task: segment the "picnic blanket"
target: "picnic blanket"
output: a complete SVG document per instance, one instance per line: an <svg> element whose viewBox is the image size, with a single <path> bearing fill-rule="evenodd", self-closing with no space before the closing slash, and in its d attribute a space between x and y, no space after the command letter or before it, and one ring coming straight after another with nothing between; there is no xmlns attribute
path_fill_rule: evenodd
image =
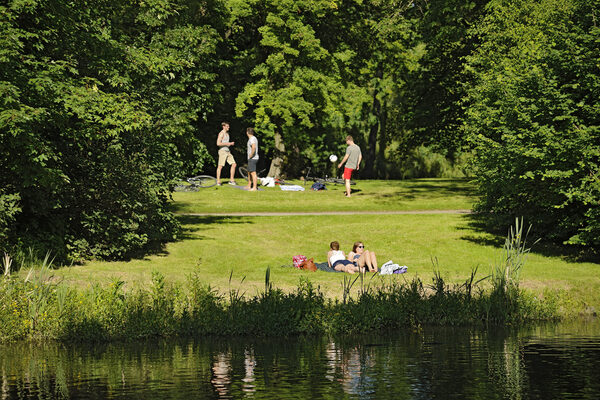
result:
<svg viewBox="0 0 600 400"><path fill-rule="evenodd" d="M248 189L247 190L244 186L238 185L233 186L238 189L245 190L247 191ZM265 190L259 187L257 187L258 192L259 191L262 191Z"/></svg>
<svg viewBox="0 0 600 400"><path fill-rule="evenodd" d="M339 273L342 271L337 271L332 268L330 268L327 262L322 262L324 263L315 263L316 266L318 270L325 272L330 272ZM289 268L293 268L295 267L291 264L289 265L282 265L281 267Z"/></svg>
<svg viewBox="0 0 600 400"><path fill-rule="evenodd" d="M333 272L338 273L343 271L337 271L330 267L329 266L327 262L323 262L325 263L315 263L315 266L316 264L318 270L326 272Z"/></svg>

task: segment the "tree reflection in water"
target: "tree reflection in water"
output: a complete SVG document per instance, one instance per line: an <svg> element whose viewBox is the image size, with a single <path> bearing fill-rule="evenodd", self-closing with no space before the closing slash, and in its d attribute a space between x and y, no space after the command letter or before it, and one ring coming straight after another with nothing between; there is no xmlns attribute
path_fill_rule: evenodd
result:
<svg viewBox="0 0 600 400"><path fill-rule="evenodd" d="M484 331L472 329L426 329L422 332L395 332L374 337L300 338L253 340L179 340L85 346L75 345L20 343L0 346L0 399L53 398L244 398L364 398L383 397L399 399L460 397L466 399L541 398L548 399L569 398L600 399L600 322L594 324L513 330L491 329Z"/></svg>

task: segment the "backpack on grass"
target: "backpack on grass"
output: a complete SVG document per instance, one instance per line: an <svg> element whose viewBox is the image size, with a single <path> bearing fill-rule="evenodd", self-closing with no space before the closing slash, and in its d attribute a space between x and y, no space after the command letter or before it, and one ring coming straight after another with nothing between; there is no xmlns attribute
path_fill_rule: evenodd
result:
<svg viewBox="0 0 600 400"><path fill-rule="evenodd" d="M325 190L327 189L325 185L325 184L319 182L315 182L311 187L312 190L317 191L321 190Z"/></svg>

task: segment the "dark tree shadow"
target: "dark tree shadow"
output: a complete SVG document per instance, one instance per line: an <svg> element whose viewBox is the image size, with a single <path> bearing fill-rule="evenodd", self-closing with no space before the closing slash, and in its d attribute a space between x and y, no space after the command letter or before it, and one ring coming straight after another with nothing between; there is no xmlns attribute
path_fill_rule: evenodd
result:
<svg viewBox="0 0 600 400"><path fill-rule="evenodd" d="M252 224L254 223L252 219L248 217L238 216L204 216L182 215L176 215L177 220L182 224L182 231L177 241L192 240L202 240L206 237L200 236L196 233L202 231L204 227L208 227L212 225L222 225L220 226L236 224Z"/></svg>
<svg viewBox="0 0 600 400"><path fill-rule="evenodd" d="M429 179L426 181L419 180L411 181L402 181L402 186L392 192L377 194L374 195L375 201L380 200L386 201L395 198L403 200L413 200L417 198L440 198L454 196L459 196L472 197L476 195L476 188L469 184L469 179L463 178L461 179Z"/></svg>
<svg viewBox="0 0 600 400"><path fill-rule="evenodd" d="M208 237L198 234L205 228L214 225L243 224L250 224L254 223L251 218L246 217L226 216L202 216L176 215L176 219L181 223L181 230L177 238L169 243L188 241L206 240ZM169 255L166 247L168 243L159 242L152 243L144 249L132 254L131 256L120 260L122 261L139 260L146 260L150 256L160 256L164 257Z"/></svg>
<svg viewBox="0 0 600 400"><path fill-rule="evenodd" d="M499 226L493 217L484 213L479 213L462 216L467 226L456 228L459 230L474 231L491 235L491 237L480 237L467 234L463 235L460 239L484 246L492 246L500 249L504 246L511 224L503 226ZM542 255L548 257L558 257L570 262L583 262L600 263L600 255L582 251L581 249L549 241L538 240L539 235L536 235L535 228L533 225L527 237L527 247L531 248L531 253ZM524 232L530 227L525 220Z"/></svg>

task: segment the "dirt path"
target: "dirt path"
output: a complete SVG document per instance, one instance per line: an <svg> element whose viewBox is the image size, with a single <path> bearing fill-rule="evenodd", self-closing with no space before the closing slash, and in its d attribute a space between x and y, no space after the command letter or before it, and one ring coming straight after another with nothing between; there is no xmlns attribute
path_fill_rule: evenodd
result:
<svg viewBox="0 0 600 400"><path fill-rule="evenodd" d="M220 216L226 217L228 216L243 217L266 216L308 216L331 215L402 215L425 214L471 214L473 211L466 209L457 209L453 210L424 210L402 211L333 211L299 212L245 212L223 213L176 213L176 215L189 216L199 216L203 217Z"/></svg>

